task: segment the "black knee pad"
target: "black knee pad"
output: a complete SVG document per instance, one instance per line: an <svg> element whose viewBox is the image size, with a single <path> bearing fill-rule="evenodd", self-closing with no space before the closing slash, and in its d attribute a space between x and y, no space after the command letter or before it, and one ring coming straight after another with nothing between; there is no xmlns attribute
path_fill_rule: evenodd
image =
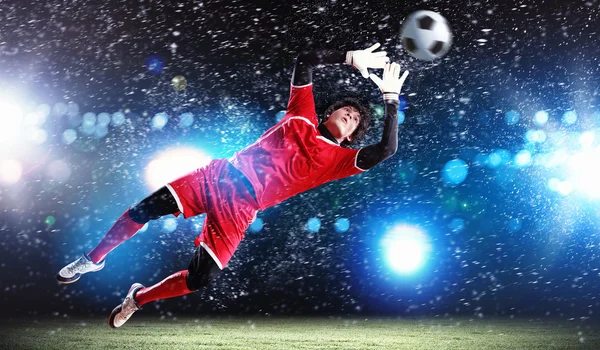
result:
<svg viewBox="0 0 600 350"><path fill-rule="evenodd" d="M129 216L135 223L144 224L151 220L155 220L165 215L177 213L178 209L176 201L166 186L164 186L149 196L130 208L129 209Z"/></svg>
<svg viewBox="0 0 600 350"><path fill-rule="evenodd" d="M199 246L190 262L188 269L188 274L186 278L186 282L188 289L194 291L205 287L221 273L221 270L212 258L206 251L205 249Z"/></svg>
<svg viewBox="0 0 600 350"><path fill-rule="evenodd" d="M205 287L209 284L211 280L209 276L206 274L191 274L188 270L188 274L186 280L186 284L188 289L192 291L195 291Z"/></svg>

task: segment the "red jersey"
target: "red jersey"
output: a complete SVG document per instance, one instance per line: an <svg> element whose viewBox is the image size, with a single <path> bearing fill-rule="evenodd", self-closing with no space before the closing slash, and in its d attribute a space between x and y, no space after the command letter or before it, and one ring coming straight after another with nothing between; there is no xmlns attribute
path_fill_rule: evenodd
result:
<svg viewBox="0 0 600 350"><path fill-rule="evenodd" d="M245 175L253 186L257 201L261 210L279 203L290 197L330 181L361 173L366 170L358 168L356 161L359 150L344 148L322 136L318 129L318 123L311 84L300 87L291 86L290 97L286 113L283 119L264 133L255 143L236 153L229 160L231 164Z"/></svg>

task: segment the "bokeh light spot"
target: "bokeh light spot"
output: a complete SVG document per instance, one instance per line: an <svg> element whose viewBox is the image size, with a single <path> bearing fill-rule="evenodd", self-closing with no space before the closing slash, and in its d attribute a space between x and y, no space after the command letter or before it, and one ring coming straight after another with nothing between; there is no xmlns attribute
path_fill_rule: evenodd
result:
<svg viewBox="0 0 600 350"><path fill-rule="evenodd" d="M442 170L442 177L444 182L450 186L454 186L459 184L463 182L466 178L468 174L468 165L461 159L454 159L447 162L444 166Z"/></svg>
<svg viewBox="0 0 600 350"><path fill-rule="evenodd" d="M314 217L308 220L306 224L306 230L311 233L315 233L315 232L319 231L319 230L321 226L321 222L318 218L314 218Z"/></svg>
<svg viewBox="0 0 600 350"><path fill-rule="evenodd" d="M339 218L335 221L334 226L334 228L337 233L343 233L347 232L350 226L350 221L346 218Z"/></svg>

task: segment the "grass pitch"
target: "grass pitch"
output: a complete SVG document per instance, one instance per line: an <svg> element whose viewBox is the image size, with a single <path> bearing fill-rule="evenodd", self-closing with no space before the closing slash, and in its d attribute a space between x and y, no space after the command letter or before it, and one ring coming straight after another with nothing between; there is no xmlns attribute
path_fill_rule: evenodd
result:
<svg viewBox="0 0 600 350"><path fill-rule="evenodd" d="M120 329L109 329L105 319L71 320L52 319L32 321L0 321L0 349L58 349L62 350L77 349L256 349L264 350L276 349L480 349L600 349L600 328L581 324L577 321L555 320L440 318L381 319L373 318L285 318L273 317L197 318L163 319L135 315Z"/></svg>

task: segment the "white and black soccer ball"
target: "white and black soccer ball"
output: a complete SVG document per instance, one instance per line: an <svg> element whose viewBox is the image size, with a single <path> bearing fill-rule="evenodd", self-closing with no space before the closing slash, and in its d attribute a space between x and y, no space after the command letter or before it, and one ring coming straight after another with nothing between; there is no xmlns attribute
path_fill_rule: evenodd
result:
<svg viewBox="0 0 600 350"><path fill-rule="evenodd" d="M448 23L444 17L435 12L422 10L410 14L403 24L401 32L402 45L407 52L412 56L421 60L430 61L441 57L449 51L452 41L452 34Z"/></svg>

